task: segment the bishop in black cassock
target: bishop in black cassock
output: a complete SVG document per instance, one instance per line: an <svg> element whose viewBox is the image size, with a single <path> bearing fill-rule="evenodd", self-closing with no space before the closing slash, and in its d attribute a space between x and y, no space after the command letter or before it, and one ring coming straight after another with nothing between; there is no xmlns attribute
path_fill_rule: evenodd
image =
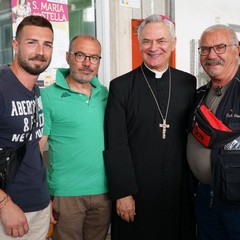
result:
<svg viewBox="0 0 240 240"><path fill-rule="evenodd" d="M111 81L108 102L106 112L106 150L104 154L106 170L109 184L110 195L113 201L131 195L135 199L136 213L134 222L126 222L117 215L115 203L113 205L112 228L111 230L112 240L190 240L195 239L195 229L188 178L189 170L186 158L186 147L188 119L193 106L196 80L194 76L182 71L169 67L160 78L155 78L155 73L148 69L144 63L140 67ZM164 123L152 94L147 84L146 78L158 102L163 116L169 126L166 130L166 138L161 137L163 129L159 125ZM168 113L166 117L168 102L169 101Z"/></svg>

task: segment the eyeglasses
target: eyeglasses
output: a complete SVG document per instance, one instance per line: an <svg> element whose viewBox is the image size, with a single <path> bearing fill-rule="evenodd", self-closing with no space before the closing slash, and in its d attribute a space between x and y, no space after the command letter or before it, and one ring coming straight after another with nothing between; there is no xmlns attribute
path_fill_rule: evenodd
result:
<svg viewBox="0 0 240 240"><path fill-rule="evenodd" d="M88 57L88 59L90 62L91 63L96 65L97 64L100 62L101 57L96 55L88 56L80 52L69 52L70 54L74 54L75 56L75 60L78 62L82 62L86 60Z"/></svg>
<svg viewBox="0 0 240 240"><path fill-rule="evenodd" d="M211 49L213 49L216 54L221 54L225 53L226 49L226 47L231 46L238 46L235 44L228 44L230 45L224 44L218 44L220 45L211 46L213 47L206 46L202 46L198 48L199 53L201 56L205 56L209 54L210 54Z"/></svg>

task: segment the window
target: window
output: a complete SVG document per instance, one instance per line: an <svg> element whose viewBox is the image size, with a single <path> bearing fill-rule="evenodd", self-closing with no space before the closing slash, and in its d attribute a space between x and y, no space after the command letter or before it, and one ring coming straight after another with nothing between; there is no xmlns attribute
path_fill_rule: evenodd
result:
<svg viewBox="0 0 240 240"><path fill-rule="evenodd" d="M96 35L95 22L95 15L94 8L95 10L94 1L92 0L69 0L69 38L71 39L75 36L79 34L89 34L94 36Z"/></svg>
<svg viewBox="0 0 240 240"><path fill-rule="evenodd" d="M13 62L12 61L13 52L11 44L12 36L11 17L11 12L10 7L11 1L4 1L0 2L0 48L0 66Z"/></svg>

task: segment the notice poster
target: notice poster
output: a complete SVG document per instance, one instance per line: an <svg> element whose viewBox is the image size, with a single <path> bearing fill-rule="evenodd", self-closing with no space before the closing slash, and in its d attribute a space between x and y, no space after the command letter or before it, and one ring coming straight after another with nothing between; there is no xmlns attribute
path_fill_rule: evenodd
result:
<svg viewBox="0 0 240 240"><path fill-rule="evenodd" d="M40 87L49 85L55 81L55 77L56 69L63 67L68 67L65 59L66 51L68 50L69 40L69 29L68 4L68 0L43 0L39 1L35 0L12 0L12 22L13 36L15 36L16 28L23 18L29 15L39 15L44 17L49 20L52 24L54 31L54 47L52 61L50 65L46 71L39 76L38 83Z"/></svg>

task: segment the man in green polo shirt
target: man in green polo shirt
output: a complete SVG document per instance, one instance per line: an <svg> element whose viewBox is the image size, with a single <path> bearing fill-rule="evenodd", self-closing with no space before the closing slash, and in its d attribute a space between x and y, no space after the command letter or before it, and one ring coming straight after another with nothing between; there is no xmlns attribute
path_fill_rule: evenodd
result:
<svg viewBox="0 0 240 240"><path fill-rule="evenodd" d="M105 240L108 231L110 220L111 203L107 194L108 190L102 153L104 149L104 114L108 93L107 88L102 85L96 76L99 67L101 56L101 45L97 39L89 35L80 35L73 38L70 43L69 50L66 54L66 59L69 65L70 69L58 69L55 83L44 89L41 93L44 111L44 118L45 120L42 139L40 145L42 151L47 141L49 145L48 156L49 160L48 177L48 181L50 193L53 197L53 210L52 223L54 223L54 239L63 240L79 239Z"/></svg>

